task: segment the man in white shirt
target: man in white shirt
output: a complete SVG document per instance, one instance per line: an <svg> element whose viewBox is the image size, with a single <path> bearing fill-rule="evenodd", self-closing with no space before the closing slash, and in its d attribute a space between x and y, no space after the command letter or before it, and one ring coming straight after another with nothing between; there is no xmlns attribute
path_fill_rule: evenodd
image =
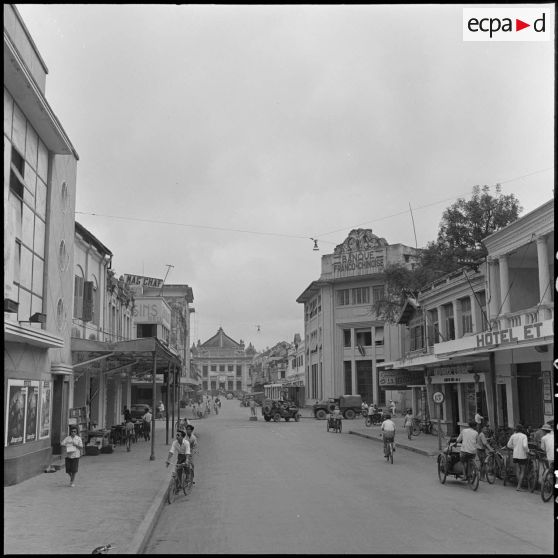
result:
<svg viewBox="0 0 558 558"><path fill-rule="evenodd" d="M542 437L540 446L543 451L545 451L547 460L549 465L549 469L553 469L554 461L554 434L550 425L546 424L541 427L547 433Z"/></svg>
<svg viewBox="0 0 558 558"><path fill-rule="evenodd" d="M513 462L515 465L517 479L518 477L518 482L516 490L520 492L527 462L528 454L528 439L525 433L522 425L519 424L515 426L514 433L511 435L506 447L513 449Z"/></svg>
<svg viewBox="0 0 558 558"><path fill-rule="evenodd" d="M385 414L386 419L382 422L381 427L384 445L384 458L387 454L387 450L386 447L389 442L394 442L395 432L396 427L394 422L391 419L391 414ZM394 449L395 452L395 446Z"/></svg>
<svg viewBox="0 0 558 558"><path fill-rule="evenodd" d="M461 446L459 459L463 466L464 476L464 480L467 480L469 475L468 470L468 465L469 461L473 460L477 454L478 431L476 429L476 421L470 421L467 428L461 431L455 443L461 443Z"/></svg>
<svg viewBox="0 0 558 558"><path fill-rule="evenodd" d="M176 435L176 439L172 443L166 462L166 466L168 467L170 463L170 460L176 452L177 455L176 465L183 463L191 464L191 453L190 444L186 438L186 433L182 430L177 430ZM173 473L173 475L176 474L176 469Z"/></svg>

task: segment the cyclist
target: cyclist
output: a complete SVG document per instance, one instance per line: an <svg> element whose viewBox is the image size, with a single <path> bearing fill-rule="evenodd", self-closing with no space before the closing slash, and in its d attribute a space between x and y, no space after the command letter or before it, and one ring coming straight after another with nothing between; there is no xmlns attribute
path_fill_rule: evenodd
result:
<svg viewBox="0 0 558 558"><path fill-rule="evenodd" d="M170 460L175 453L177 454L176 464L186 463L190 466L191 462L191 453L190 444L186 437L186 432L183 430L178 430L176 434L176 438L173 442L169 450L168 457L166 461L166 466L170 466ZM176 467L173 473L173 477L176 473Z"/></svg>
<svg viewBox="0 0 558 558"><path fill-rule="evenodd" d="M396 425L391 419L391 414L387 413L384 420L381 425L381 430L383 434L384 450L384 457L388 456L387 455L387 443L394 442ZM395 447L393 447L393 451L395 451Z"/></svg>
<svg viewBox="0 0 558 558"><path fill-rule="evenodd" d="M473 460L477 453L477 443L479 432L476 430L477 424L475 420L468 422L468 427L461 431L455 443L461 443L461 448L459 456L459 459L463 466L464 475L463 480L467 481L469 472L468 467L469 461Z"/></svg>
<svg viewBox="0 0 558 558"><path fill-rule="evenodd" d="M484 424L481 429L480 433L478 434L477 441L477 454L479 459L481 470L485 460L486 460L486 452L494 452L494 450L490 444L488 440L489 428L488 424ZM477 425L479 423L475 421Z"/></svg>

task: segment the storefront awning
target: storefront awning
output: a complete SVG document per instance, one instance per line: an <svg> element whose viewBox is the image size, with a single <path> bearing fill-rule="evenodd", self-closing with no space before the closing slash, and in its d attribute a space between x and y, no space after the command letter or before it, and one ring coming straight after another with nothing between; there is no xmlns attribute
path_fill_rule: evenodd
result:
<svg viewBox="0 0 558 558"><path fill-rule="evenodd" d="M152 373L155 366L156 373L161 374L168 370L169 366L181 367L181 361L177 354L158 339L153 337L113 342L107 342L75 338L71 339L72 357L72 362L74 369L79 369L95 362L104 360L107 364L106 373L134 365L134 376L141 377Z"/></svg>

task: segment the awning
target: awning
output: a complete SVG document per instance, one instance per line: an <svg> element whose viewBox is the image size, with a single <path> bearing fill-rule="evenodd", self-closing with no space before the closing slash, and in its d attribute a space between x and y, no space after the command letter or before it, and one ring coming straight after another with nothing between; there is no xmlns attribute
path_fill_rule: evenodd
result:
<svg viewBox="0 0 558 558"><path fill-rule="evenodd" d="M141 378L153 372L154 366L156 373L161 374L167 371L170 365L181 368L181 362L178 354L154 337L147 337L138 339L114 342L107 342L75 338L71 338L72 364L75 369L103 360L108 364L105 371L109 373L130 366L134 366L134 377Z"/></svg>

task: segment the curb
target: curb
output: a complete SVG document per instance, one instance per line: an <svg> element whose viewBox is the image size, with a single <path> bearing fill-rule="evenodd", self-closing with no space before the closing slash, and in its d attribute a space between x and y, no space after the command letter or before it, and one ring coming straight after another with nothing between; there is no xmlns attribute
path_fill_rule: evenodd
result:
<svg viewBox="0 0 558 558"><path fill-rule="evenodd" d="M144 518L136 531L132 540L122 554L142 554L155 526L165 504L165 498L169 483L169 479L167 477L161 484Z"/></svg>
<svg viewBox="0 0 558 558"><path fill-rule="evenodd" d="M436 456L438 453L438 451L430 451L413 447L396 442L395 443L395 447L404 449L427 456ZM379 442L383 442L381 438L374 437L366 434L349 430L348 433L370 439Z"/></svg>

